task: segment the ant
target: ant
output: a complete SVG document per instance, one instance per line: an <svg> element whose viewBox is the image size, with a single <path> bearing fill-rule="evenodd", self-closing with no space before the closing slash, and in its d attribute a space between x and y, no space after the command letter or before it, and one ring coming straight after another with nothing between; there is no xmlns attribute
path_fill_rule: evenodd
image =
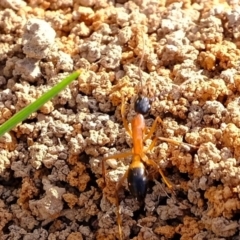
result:
<svg viewBox="0 0 240 240"><path fill-rule="evenodd" d="M135 198L141 203L144 201L146 194L147 190L148 176L147 171L145 165L153 167L155 171L159 173L167 186L173 192L173 187L172 185L165 176L162 170L155 161L147 157L146 153L154 148L158 139L174 144L178 145L182 145L183 143L168 138L160 137L155 137L150 145L146 150L144 147L144 142L151 138L156 129L158 123L163 123L159 116L155 119L149 131L145 124L144 114L145 115L149 113L151 107L149 98L143 96L142 92L138 91L138 95L134 107L136 114L132 120L131 125L131 129L129 128L128 123L125 117L125 100L123 96L122 97L121 114L124 127L126 131L131 137L133 142L133 146L132 151L121 153L116 154L103 158L102 163L102 173L105 184L105 161L109 159L119 159L127 157L132 155L132 161L124 175L120 179L117 184L115 193L116 197L117 215L117 220L119 235L120 239L122 240L123 236L121 226L121 219L119 205L119 201L118 192L124 181L127 177L129 191L133 196ZM144 48L139 65L140 85L142 88L142 83L141 72L140 67L143 60ZM194 147L196 146L185 143L187 146Z"/></svg>

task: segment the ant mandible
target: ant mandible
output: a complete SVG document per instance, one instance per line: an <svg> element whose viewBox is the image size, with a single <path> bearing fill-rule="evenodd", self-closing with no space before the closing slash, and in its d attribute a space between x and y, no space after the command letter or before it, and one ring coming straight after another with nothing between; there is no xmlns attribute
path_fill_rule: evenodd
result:
<svg viewBox="0 0 240 240"><path fill-rule="evenodd" d="M155 171L159 173L167 186L172 192L173 186L164 175L164 174L160 167L156 162L148 158L146 154L149 151L153 149L156 143L157 139L178 145L181 145L182 143L168 138L160 137L155 137L152 141L150 145L146 150L144 147L144 142L152 137L153 133L154 133L158 123L162 124L162 120L159 116L155 119L149 131L146 126L144 117L150 110L150 100L146 97L139 91L138 96L135 103L134 109L136 113L134 117L131 122L131 129L129 128L128 123L125 117L125 100L122 96L121 114L124 127L127 133L131 136L133 143L132 151L130 152L119 153L103 158L102 163L102 171L104 182L105 184L105 175L106 171L105 168L105 164L106 160L111 159L119 159L128 157L132 155L132 161L124 175L121 177L116 186L116 190L115 194L116 198L117 214L117 220L119 235L120 239L122 240L123 236L121 226L121 219L119 205L119 201L118 192L124 181L127 177L128 187L134 198L136 198L139 202L143 202L146 196L147 188L148 177L145 165L153 167ZM140 85L142 89L141 69L140 68L143 58L144 52L143 48L143 53L139 65ZM189 146L192 147L192 145L184 143Z"/></svg>

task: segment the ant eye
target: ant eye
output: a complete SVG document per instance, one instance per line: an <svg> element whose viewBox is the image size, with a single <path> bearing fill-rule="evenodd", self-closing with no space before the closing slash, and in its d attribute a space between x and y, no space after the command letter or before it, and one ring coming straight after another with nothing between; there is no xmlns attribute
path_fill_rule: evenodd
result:
<svg viewBox="0 0 240 240"><path fill-rule="evenodd" d="M149 112L151 105L150 107L150 102L148 98L139 96L136 101L135 104L135 112L139 113L143 115L147 114Z"/></svg>

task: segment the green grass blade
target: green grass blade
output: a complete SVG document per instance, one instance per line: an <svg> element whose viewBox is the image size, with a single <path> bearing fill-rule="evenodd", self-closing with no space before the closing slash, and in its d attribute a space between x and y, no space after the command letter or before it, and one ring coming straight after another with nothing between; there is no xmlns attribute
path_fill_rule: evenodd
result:
<svg viewBox="0 0 240 240"><path fill-rule="evenodd" d="M69 75L59 83L56 85L51 89L45 93L35 101L21 110L8 120L0 126L0 137L4 134L9 131L13 128L18 124L24 120L31 114L36 111L43 105L54 97L81 74L81 70L78 70Z"/></svg>

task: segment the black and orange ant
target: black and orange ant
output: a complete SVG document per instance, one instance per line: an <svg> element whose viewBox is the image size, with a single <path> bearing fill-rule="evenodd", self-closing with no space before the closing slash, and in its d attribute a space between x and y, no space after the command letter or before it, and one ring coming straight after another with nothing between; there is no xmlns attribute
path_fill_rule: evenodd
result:
<svg viewBox="0 0 240 240"><path fill-rule="evenodd" d="M118 182L116 188L116 193L117 219L119 234L120 239L122 240L123 236L121 226L121 219L119 205L119 199L118 192L124 181L127 177L128 187L131 193L139 202L143 202L145 198L147 190L148 176L147 171L145 165L151 166L154 170L160 174L167 187L172 191L173 187L172 185L165 176L162 170L155 161L147 157L146 153L154 148L158 139L164 141L174 144L178 145L182 145L183 143L173 140L168 138L160 137L154 137L149 147L145 149L144 146L144 142L152 137L156 129L158 123L162 123L161 117L156 117L149 131L146 126L144 117L150 110L150 100L146 97L144 97L141 91L138 91L138 95L135 104L134 109L136 114L132 120L131 125L131 129L129 128L128 123L125 117L125 100L122 96L121 114L124 127L126 131L131 137L133 142L133 146L132 151L121 153L116 154L106 157L102 161L102 172L105 184L105 164L106 160L111 159L119 159L128 157L132 155L132 160L130 165L129 165L128 169ZM141 72L140 68L143 60L143 53L139 64L140 86L142 88ZM189 144L184 143L186 145L192 147L196 147Z"/></svg>

